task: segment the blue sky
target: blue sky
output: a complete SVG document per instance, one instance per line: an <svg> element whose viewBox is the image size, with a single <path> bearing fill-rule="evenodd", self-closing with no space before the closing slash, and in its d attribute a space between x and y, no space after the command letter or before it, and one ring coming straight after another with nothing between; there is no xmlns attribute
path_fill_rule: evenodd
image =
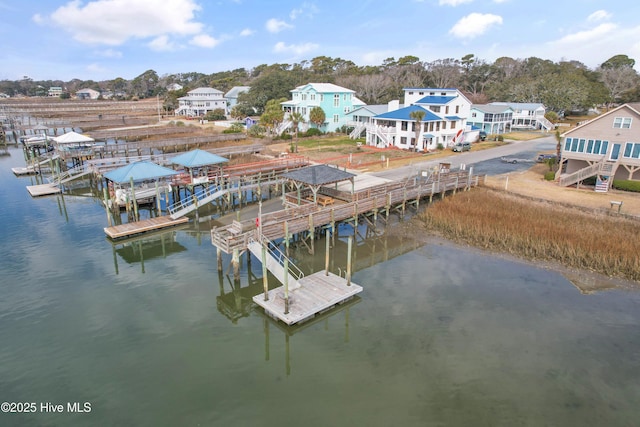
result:
<svg viewBox="0 0 640 427"><path fill-rule="evenodd" d="M578 60L592 69L616 54L625 54L640 63L640 8L637 1L570 0L357 0L353 1L323 0L94 0L90 1L28 0L0 0L0 63L0 79L17 80L27 76L35 80L107 80L119 77L131 79L152 68L161 75L183 72L211 73L239 68L249 69L261 64L296 63L319 56L347 59L359 65L380 65L385 58L412 55L423 61L461 57L470 53L490 63L499 57L525 58L533 56L554 61Z"/></svg>

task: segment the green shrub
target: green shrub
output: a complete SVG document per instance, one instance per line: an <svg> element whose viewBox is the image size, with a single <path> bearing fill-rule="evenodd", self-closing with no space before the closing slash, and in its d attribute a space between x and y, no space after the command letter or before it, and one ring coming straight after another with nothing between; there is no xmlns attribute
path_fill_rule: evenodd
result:
<svg viewBox="0 0 640 427"><path fill-rule="evenodd" d="M544 175L544 179L548 181L553 181L555 178L555 172L551 171L547 171Z"/></svg>
<svg viewBox="0 0 640 427"><path fill-rule="evenodd" d="M292 135L287 133L283 133L283 134L274 137L273 140L290 140L292 139Z"/></svg>
<svg viewBox="0 0 640 427"><path fill-rule="evenodd" d="M185 125L186 124L182 121L178 121L174 124L178 127L184 127Z"/></svg>
<svg viewBox="0 0 640 427"><path fill-rule="evenodd" d="M253 126L252 126L248 129L247 134L252 137L259 137L259 138L263 137L266 131L264 127L260 125L255 125Z"/></svg>
<svg viewBox="0 0 640 427"><path fill-rule="evenodd" d="M640 181L622 180L614 180L613 183L613 188L620 190L634 192L640 192Z"/></svg>
<svg viewBox="0 0 640 427"><path fill-rule="evenodd" d="M320 136L323 134L322 131L316 128L309 128L307 131L300 135L304 137Z"/></svg>
<svg viewBox="0 0 640 427"><path fill-rule="evenodd" d="M443 144L442 143L438 143L437 145L437 149L439 150L443 150L444 148Z"/></svg>

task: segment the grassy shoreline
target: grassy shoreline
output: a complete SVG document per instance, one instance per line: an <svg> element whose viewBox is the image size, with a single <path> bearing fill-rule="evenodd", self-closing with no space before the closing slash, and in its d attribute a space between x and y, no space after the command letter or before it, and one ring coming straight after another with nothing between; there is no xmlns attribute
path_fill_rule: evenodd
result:
<svg viewBox="0 0 640 427"><path fill-rule="evenodd" d="M640 281L640 241L636 238L640 224L637 220L613 217L605 214L580 210L545 202L526 200L502 191L485 188L477 188L469 192L460 193L433 204L419 216L428 231L436 233L452 241L508 254L532 260L557 262L568 267L582 269L628 280Z"/></svg>

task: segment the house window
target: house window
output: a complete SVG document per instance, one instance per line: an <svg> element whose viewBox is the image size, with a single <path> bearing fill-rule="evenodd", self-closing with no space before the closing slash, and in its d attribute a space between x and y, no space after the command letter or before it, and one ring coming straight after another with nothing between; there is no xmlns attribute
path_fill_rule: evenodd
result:
<svg viewBox="0 0 640 427"><path fill-rule="evenodd" d="M601 144L601 140L596 140L594 144L594 148L592 153L595 154L600 154Z"/></svg>
<svg viewBox="0 0 640 427"><path fill-rule="evenodd" d="M582 152L584 151L585 143L585 139L580 139L579 141L578 148L578 152Z"/></svg>
<svg viewBox="0 0 640 427"><path fill-rule="evenodd" d="M400 142L402 145L406 145L407 143L407 139L406 137L402 137L400 138Z"/></svg>
<svg viewBox="0 0 640 427"><path fill-rule="evenodd" d="M594 140L589 139L587 142L587 146L586 153L590 154L593 153L593 148Z"/></svg>
<svg viewBox="0 0 640 427"><path fill-rule="evenodd" d="M450 129L455 129L456 125L456 123L457 122L453 121L451 122L450 123Z"/></svg>
<svg viewBox="0 0 640 427"><path fill-rule="evenodd" d="M320 94L319 97L320 97L319 100L321 102L323 102L324 98L323 94Z"/></svg>
<svg viewBox="0 0 640 427"><path fill-rule="evenodd" d="M345 114L349 113L350 109L351 108L347 106L345 107L344 108L344 112Z"/></svg>
<svg viewBox="0 0 640 427"><path fill-rule="evenodd" d="M434 112L439 113L440 111L440 106L430 106L430 110Z"/></svg>
<svg viewBox="0 0 640 427"><path fill-rule="evenodd" d="M579 141L577 138L573 138L571 146L570 151L575 152L577 151L577 149Z"/></svg>
<svg viewBox="0 0 640 427"><path fill-rule="evenodd" d="M608 141L602 141L602 145L600 153L601 154L603 155L607 153L608 147Z"/></svg>
<svg viewBox="0 0 640 427"><path fill-rule="evenodd" d="M446 106L445 109L445 114L448 114L449 112L449 106Z"/></svg>
<svg viewBox="0 0 640 427"><path fill-rule="evenodd" d="M475 118L477 115L477 113L473 112L472 114L471 112L471 117Z"/></svg>
<svg viewBox="0 0 640 427"><path fill-rule="evenodd" d="M311 101L315 101L315 94L310 94L310 99Z"/></svg>
<svg viewBox="0 0 640 427"><path fill-rule="evenodd" d="M455 113L458 114L459 114L460 108L459 104L458 106L457 104L455 108Z"/></svg>
<svg viewBox="0 0 640 427"><path fill-rule="evenodd" d="M413 95L413 93L414 92L410 91L409 90L408 95Z"/></svg>
<svg viewBox="0 0 640 427"><path fill-rule="evenodd" d="M420 96L424 95L424 91L423 93L422 91L418 93Z"/></svg>
<svg viewBox="0 0 640 427"><path fill-rule="evenodd" d="M307 97L307 96L306 94L302 94L301 100L304 101L306 101Z"/></svg>
<svg viewBox="0 0 640 427"><path fill-rule="evenodd" d="M404 121L402 121L401 124L401 130L404 131L408 130L408 122Z"/></svg>
<svg viewBox="0 0 640 427"><path fill-rule="evenodd" d="M624 152L623 156L626 158L633 158L637 159L640 158L640 143L626 143Z"/></svg>
<svg viewBox="0 0 640 427"><path fill-rule="evenodd" d="M339 122L340 116L338 114L334 114L333 117L333 121L334 123L338 123Z"/></svg>
<svg viewBox="0 0 640 427"><path fill-rule="evenodd" d="M630 128L631 124L631 118L627 117L623 118L624 117L615 117L614 120L613 128L622 128L626 129Z"/></svg>
<svg viewBox="0 0 640 427"><path fill-rule="evenodd" d="M572 138L566 138L565 140L564 151L570 151L571 144L572 142Z"/></svg>
<svg viewBox="0 0 640 427"><path fill-rule="evenodd" d="M340 98L339 94L334 94L334 107L339 107L340 103Z"/></svg>

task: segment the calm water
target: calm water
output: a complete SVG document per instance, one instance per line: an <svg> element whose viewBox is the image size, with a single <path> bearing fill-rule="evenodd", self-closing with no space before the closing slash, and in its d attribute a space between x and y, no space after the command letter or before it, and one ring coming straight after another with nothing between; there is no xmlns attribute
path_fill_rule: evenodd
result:
<svg viewBox="0 0 640 427"><path fill-rule="evenodd" d="M244 262L239 286L225 273L216 273L215 252L202 223L203 234L192 228L116 247L104 238L105 212L96 199L69 196L32 199L24 188L34 178L15 178L9 167L24 165L22 153L13 149L11 157L0 157L0 264L0 402L91 403L90 414L0 414L0 425L99 426L282 426L293 425L328 426L634 426L640 422L640 293L614 290L585 296L558 273L438 243L421 244L389 233L357 242L353 280L365 288L360 298L321 319L289 330L265 318L251 303L251 296L260 292L262 284L260 262ZM303 269L322 268L325 244L320 242L315 260L298 249L293 254ZM331 267L345 269L344 239L337 241Z"/></svg>

